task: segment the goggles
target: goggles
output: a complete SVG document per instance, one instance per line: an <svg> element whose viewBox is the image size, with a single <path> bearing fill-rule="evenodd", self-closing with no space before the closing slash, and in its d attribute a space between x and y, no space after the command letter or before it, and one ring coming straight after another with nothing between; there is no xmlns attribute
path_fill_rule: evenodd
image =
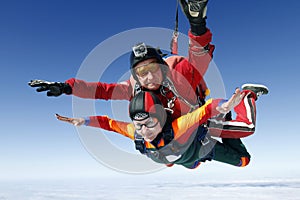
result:
<svg viewBox="0 0 300 200"><path fill-rule="evenodd" d="M135 126L136 130L141 130L143 126L147 127L148 128L154 128L158 123L159 122L158 119L155 118L154 120L152 117L149 117L149 120L145 123L144 124L138 123L134 123L134 128Z"/></svg>
<svg viewBox="0 0 300 200"><path fill-rule="evenodd" d="M153 73L157 72L160 68L160 67L159 63L153 62L151 62L151 63L140 66L135 69L136 76L137 74L140 77L145 77L149 72Z"/></svg>

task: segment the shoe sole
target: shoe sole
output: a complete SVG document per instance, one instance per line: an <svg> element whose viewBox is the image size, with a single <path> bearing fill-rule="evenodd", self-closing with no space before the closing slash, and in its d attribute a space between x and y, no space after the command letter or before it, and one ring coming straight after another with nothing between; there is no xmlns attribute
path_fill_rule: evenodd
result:
<svg viewBox="0 0 300 200"><path fill-rule="evenodd" d="M243 90L251 90L251 88L260 88L262 90L263 94L268 94L269 90L265 85L257 84L243 84L242 87Z"/></svg>

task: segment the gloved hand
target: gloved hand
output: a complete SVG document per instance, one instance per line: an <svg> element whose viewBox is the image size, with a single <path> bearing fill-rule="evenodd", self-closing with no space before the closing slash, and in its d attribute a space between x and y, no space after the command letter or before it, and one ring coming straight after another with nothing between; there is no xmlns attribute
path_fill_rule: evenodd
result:
<svg viewBox="0 0 300 200"><path fill-rule="evenodd" d="M56 82L50 82L42 80L32 80L27 84L32 87L37 87L36 91L39 92L47 91L47 96L59 96L64 93L67 94L72 94L72 89L70 85L66 83Z"/></svg>
<svg viewBox="0 0 300 200"><path fill-rule="evenodd" d="M205 33L207 29L206 28L206 13L208 0L188 0L188 2L185 1L187 0L180 0L180 5L182 10L185 14L189 21L192 33L197 36L201 35Z"/></svg>

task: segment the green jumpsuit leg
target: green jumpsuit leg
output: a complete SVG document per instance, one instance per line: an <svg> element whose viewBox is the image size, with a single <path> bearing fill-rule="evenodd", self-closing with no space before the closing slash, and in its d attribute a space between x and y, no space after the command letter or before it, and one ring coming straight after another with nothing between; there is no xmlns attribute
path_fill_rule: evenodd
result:
<svg viewBox="0 0 300 200"><path fill-rule="evenodd" d="M246 148L240 139L232 139L226 138L222 139L223 143L222 143L218 141L216 142L214 150L215 150L215 154L213 160L215 160L221 162L230 164L236 166L241 166L242 164L242 157L247 158L248 160L247 165L250 160L250 154L248 153Z"/></svg>

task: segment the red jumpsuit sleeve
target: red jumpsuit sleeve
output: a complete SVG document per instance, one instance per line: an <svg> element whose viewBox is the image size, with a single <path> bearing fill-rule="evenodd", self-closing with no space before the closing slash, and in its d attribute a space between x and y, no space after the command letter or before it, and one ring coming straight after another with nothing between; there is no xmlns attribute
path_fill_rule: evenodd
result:
<svg viewBox="0 0 300 200"><path fill-rule="evenodd" d="M135 130L133 124L131 123L114 120L106 116L90 116L89 119L90 119L90 123L87 125L90 126L100 128L101 128L108 131L112 131L120 134L133 140L134 140L134 134Z"/></svg>
<svg viewBox="0 0 300 200"><path fill-rule="evenodd" d="M189 61L199 72L202 77L203 77L208 68L210 62L212 58L214 49L215 49L215 46L209 43L212 41L212 34L208 28L205 34L198 36L193 35L190 31L189 31L188 35L190 40L189 49Z"/></svg>
<svg viewBox="0 0 300 200"><path fill-rule="evenodd" d="M129 80L119 83L112 83L92 82L88 82L81 80L73 78L70 79L64 82L67 83L71 86L73 95L81 98L96 99L102 99L107 100L111 99L116 100L130 100L132 95L132 88Z"/></svg>

